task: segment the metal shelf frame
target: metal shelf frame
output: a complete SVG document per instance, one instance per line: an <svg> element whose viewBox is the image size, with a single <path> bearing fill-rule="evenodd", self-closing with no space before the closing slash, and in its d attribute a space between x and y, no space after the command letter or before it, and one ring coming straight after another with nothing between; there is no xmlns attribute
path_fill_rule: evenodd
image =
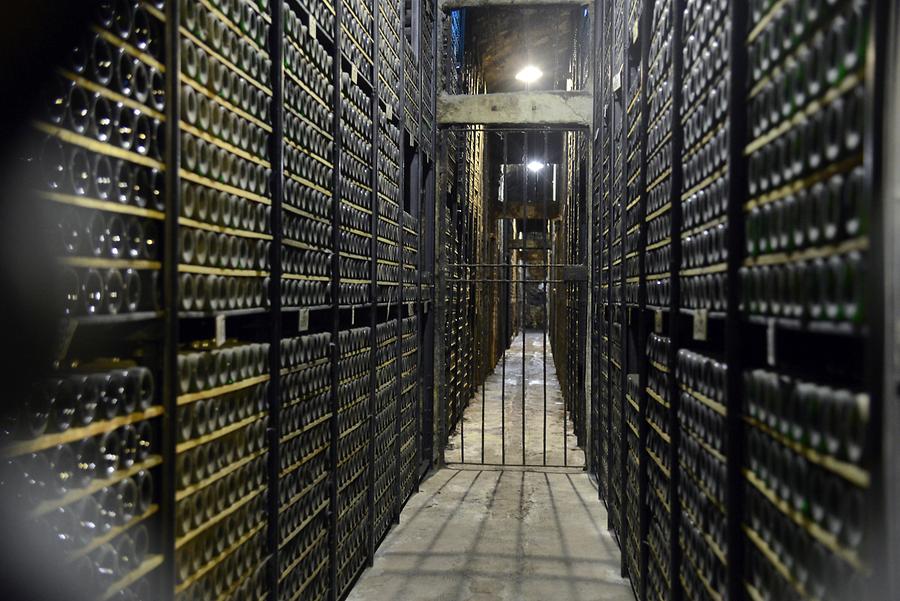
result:
<svg viewBox="0 0 900 601"><path fill-rule="evenodd" d="M162 378L160 389L161 406L129 417L136 419L156 419L162 423L159 447L147 469L154 468L161 476L152 511L140 518L158 521L160 531L151 560L121 580L123 587L150 573L154 586L154 599L175 600L178 583L176 568L178 481L176 467L179 436L179 346L224 328L226 336L269 343L266 410L269 420L265 435L267 447L252 456L268 453L264 496L267 525L256 527L265 539L264 559L268 601L279 599L279 531L282 400L281 338L285 332L298 330L285 317L296 319L298 311L314 311L315 331L330 331L331 416L326 418L332 435L328 444L329 530L330 601L337 601L337 527L340 352L338 334L359 310L361 321L371 328L369 355L369 389L366 442L368 515L366 557L370 566L380 539L374 535L375 475L376 325L395 319L397 329L393 349L396 365L394 396L397 400L397 442L394 452L396 494L391 521L398 523L401 510L432 461L421 456L422 428L432 426L420 422L423 387L434 376L423 371L425 328L421 275L413 282L415 293L408 293L403 285L405 256L401 251L397 264L399 277L397 297L386 304L377 298L378 272L379 166L379 113L383 111L380 54L380 12L382 4L396 6L397 21L394 25L402 40L404 3L399 0L380 0L373 5L372 35L374 40L373 78L359 83L368 92L372 170L368 302L353 308L340 304L341 165L344 154L342 146L342 72L356 69L341 48L345 0L325 5L334 9L335 26L331 35L320 28L313 34L334 56L331 79L333 117L327 132L332 138L331 162L331 236L327 250L331 255L330 298L327 305L283 308L281 291L285 276L282 269L283 216L285 203L285 81L286 8L311 17L312 3L305 0L272 0L267 3L248 0L254 13L267 21L269 29L265 45L243 40L271 59L271 71L250 80L260 90L271 93L270 123L264 128L270 139L263 157L252 157L255 164L271 167L270 198L246 194L271 207L270 234L226 231L270 241L270 272L252 272L255 277L268 276L268 305L258 309L183 312L180 307L181 229L186 226L223 231L218 227L181 218L183 181L200 182L182 169L183 131L200 134L182 122L182 87L187 78L181 73L183 39L196 40L182 25L185 2L167 0L163 11L142 3L152 18L161 21L159 46L166 58L157 65L164 74L166 106L159 118L166 142L161 162L128 153L128 160L164 170L165 213L108 203L52 198L62 206L75 203L87 210L129 213L162 222L162 262L145 267L159 270L162 294L160 311L70 320L62 353L81 351L70 345L77 325L91 326L89 332L139 332L159 347ZM415 421L406 441L400 439L402 320L405 315L416 316L416 371L411 380L415 385ZM434 241L433 225L422 218L434 196L424 194L421 173L423 157L433 157L434 137L416 144L416 189L411 190L419 245L415 266L420 274L425 264L425 244ZM417 445L411 489L400 494L401 442ZM400 68L400 109L388 119L403 132L406 69ZM429 95L433 117L435 91L423 91L426 78L418 67L414 86ZM401 250L406 233L401 191L400 240ZM438 23L432 23L432 53L436 56ZM415 112L420 132L426 118L417 105ZM243 151L222 143L224 150L245 158ZM402 160L397 175L402 185L406 175ZM98 148L99 152L124 154L116 148ZM206 8L218 18L226 18L205 2ZM435 0L430 13L435 20L439 14ZM234 67L214 52L214 58ZM53 132L62 137L71 136L65 131Z"/></svg>
<svg viewBox="0 0 900 601"><path fill-rule="evenodd" d="M889 241L900 219L893 205L900 188L895 174L897 134L884 123L896 125L900 111L897 63L899 56L900 9L890 3L869 2L869 44L864 79L867 100L864 145L864 164L871 223L880 225L869 233L868 257L872 273L881 274L867 289L867 323L847 333L838 328L795 331L773 327L776 321L747 315L740 310L739 270L743 267L748 168L747 78L748 70L747 35L750 9L745 2L729 1L726 16L732 26L725 75L730 78L727 124L730 130L728 165L729 199L724 216L728 223L727 260L723 266L729 282L725 312L710 312L709 328L716 340L711 343L694 341L691 330L697 311L681 309L680 291L682 168L680 159L684 143L681 122L683 70L682 29L686 0L672 0L674 28L671 46L673 61L671 212L671 299L667 308L647 305L647 286L642 277L637 308L626 308L626 302L611 295L615 283L624 286L628 278L623 270L618 283L609 280L621 251L611 241L627 233L612 231L616 214L613 184L617 176L616 155L634 151L623 131L621 148L616 146L614 129L627 124L613 122L615 95L623 107L629 100L621 90L630 90L627 48L609 51L608 46L617 43L614 23L625 18L614 3L594 2L594 75L595 119L593 135L594 171L591 178L592 226L592 307L595 324L591 327L592 405L592 449L606 449L606 458L595 457L588 463L598 482L599 498L611 509L609 526L624 553L628 538L624 507L612 507L615 488L622 492L627 484L614 478L614 473L625 477L626 448L625 399L627 373L638 373L643 391L647 382L648 365L641 346L652 331L672 337L673 353L680 348L714 349L728 366L725 435L726 480L725 485L726 530L723 552L727 562L723 598L748 599L744 570L748 541L745 531L745 435L748 425L743 415L743 370L766 362L759 355L765 345L745 343L770 328L778 336L810 336L817 340L859 339L866 361L858 384L871 395L870 440L876 440L866 472L871 481L867 505L876 517L868 527L872 542L867 546L873 599L896 599L900 581L890 568L900 556L900 520L890 501L898 495L898 467L892 458L900 412L896 409L897 383L893 373L898 342L889 325L900 313L893 291L900 272ZM672 502L670 550L674 599L688 598L678 576L684 562L678 542L680 503ZM643 0L644 15L634 40L626 30L626 47L639 40L641 51L641 76L646 83L653 0ZM678 418L681 391L674 378L669 378L669 430L674 458L679 455L680 440ZM641 541L645 543L650 516L644 499L648 488L647 466L641 461ZM614 310L619 305L624 356L616 356L611 347ZM647 597L648 549L643 549L640 570L644 580L631 583L639 600ZM646 140L648 91L642 85L640 139ZM616 386L602 374L615 375L614 367L621 370L622 399L611 396ZM673 461L670 494L676 500L681 468ZM613 436L612 407L620 407L620 441ZM641 190L646 189L647 147L641 148ZM642 418L639 436L642 449L650 427ZM639 248L646 248L646 225L641 221ZM614 63L617 56L624 56L625 68ZM623 463L615 467L612 462L617 454ZM638 251L643 274L644 250Z"/></svg>

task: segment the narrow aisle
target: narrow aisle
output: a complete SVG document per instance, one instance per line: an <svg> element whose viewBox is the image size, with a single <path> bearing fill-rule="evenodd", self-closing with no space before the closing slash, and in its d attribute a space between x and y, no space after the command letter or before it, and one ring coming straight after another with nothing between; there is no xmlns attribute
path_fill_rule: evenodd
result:
<svg viewBox="0 0 900 601"><path fill-rule="evenodd" d="M606 529L607 515L587 474L576 470L558 470L554 474L520 470L444 469L436 472L422 484L421 492L413 496L402 513L400 525L391 531L376 554L374 567L366 571L348 598L354 601L634 601L629 583L619 576L620 557L617 546Z"/></svg>
<svg viewBox="0 0 900 601"><path fill-rule="evenodd" d="M462 425L458 425L449 440L445 456L448 463L482 463L492 465L504 463L503 449L505 445L505 464L521 465L584 466L584 452L578 447L571 416L567 415L549 341L542 330L526 330L523 349L523 333L515 337L505 354L505 368L501 359L486 380L483 395L479 387L464 413ZM523 413L525 428L523 461ZM523 403L523 384L526 395Z"/></svg>

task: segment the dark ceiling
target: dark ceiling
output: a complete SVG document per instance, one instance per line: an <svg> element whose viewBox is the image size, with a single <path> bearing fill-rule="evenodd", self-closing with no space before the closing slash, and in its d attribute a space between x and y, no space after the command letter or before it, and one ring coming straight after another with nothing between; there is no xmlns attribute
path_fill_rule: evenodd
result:
<svg viewBox="0 0 900 601"><path fill-rule="evenodd" d="M480 64L489 93L519 91L527 88L525 84L514 79L517 72L529 63L537 66L545 73L539 81L527 87L532 90L565 89L566 80L569 76L569 65L573 52L573 43L580 9L563 10L558 7L528 9L484 8L468 9L466 16L467 35L466 46L471 53L470 58Z"/></svg>

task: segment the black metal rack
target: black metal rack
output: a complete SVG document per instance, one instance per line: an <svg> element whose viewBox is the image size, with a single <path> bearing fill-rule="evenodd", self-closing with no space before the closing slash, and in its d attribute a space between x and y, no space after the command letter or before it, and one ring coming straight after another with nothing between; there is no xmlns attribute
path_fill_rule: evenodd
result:
<svg viewBox="0 0 900 601"><path fill-rule="evenodd" d="M884 537L877 532L878 516L885 516L880 423L884 292L879 285L848 289L844 318L827 318L827 309L795 319L762 307L767 296L782 294L779 282L765 279L766 293L748 274L774 266L848 262L861 253L878 268L885 249L880 229L796 249L775 243L760 250L759 239L778 227L773 217L761 222L755 208L777 206L826 180L848 182L855 167L867 200L843 209L835 225L839 232L860 221L880 222L883 177L877 165L884 147L876 122L886 111L883 92L889 17L873 3L846 2L791 21L792 2L647 2L643 5L645 19L622 32L625 4L596 3L593 255L593 377L591 464L610 515L610 526L623 551L623 573L630 575L638 598L760 599L789 587L797 598L821 598L824 593L884 581ZM623 233L640 232L640 272L652 275L650 251L670 246L668 300L659 302L648 277L641 277L634 317L622 318L618 288L632 282L614 269L628 256L618 250L620 199L617 179L622 167L616 157L632 152L622 91L633 89L624 73L639 73L645 88L640 92L643 188L649 192L666 176L651 160L671 140L671 189L666 200L654 203L647 194L644 225ZM781 432L782 414L754 396L753 381L773 372L784 391L809 385L841 398L848 422L860 425L856 434L832 434L832 446ZM838 140L817 165L759 191L760 173L775 172L790 160L792 148L765 165L755 156L770 145L789 145L795 130L810 120L827 119L836 103L852 116L867 114L865 123L847 118ZM652 536L654 479L648 473L661 459L657 454L640 456L641 515L629 517L621 496L627 489L627 437L636 436L643 452L652 436L665 432L671 441L668 541ZM782 75L831 35L830 28L843 30L848 50L831 71L824 67L820 87L811 95L787 100L763 126L754 100L789 76ZM671 4L672 118L669 132L654 132L653 101L663 83L653 76L656 8ZM814 476L825 482L832 492L811 493L826 499L825 506L791 505L793 481ZM643 360L644 345L656 334L669 338L668 363ZM726 227L717 252L698 258L696 239ZM633 522L639 520L644 554L636 566L629 552ZM630 404L623 372L634 372L644 399ZM661 592L650 565L668 566L670 592ZM634 42L642 47L640 69L628 69L627 52ZM667 237L648 225L665 213L672 215ZM725 138L700 166L695 159L719 134ZM779 459L759 457L761 446L789 457L790 469ZM647 411L664 401L668 412L665 425ZM650 385L653 370L661 372L667 397ZM629 429L628 409L644 418L637 433ZM782 40L776 28L789 20L798 30ZM721 373L714 386L696 374ZM719 278L707 292L695 283ZM822 559L817 567L807 566L810 555ZM866 306L866 317L857 319L860 306ZM831 532L821 516L831 515ZM818 426L798 420L807 431Z"/></svg>
<svg viewBox="0 0 900 601"><path fill-rule="evenodd" d="M383 77L382 33L402 35L404 4L390 1L364 5L255 0L221 5L216 0L140 2L100 12L91 34L99 48L76 55L60 80L137 112L137 144L132 151L72 130L68 119L38 128L49 138L147 170L150 180L129 181L122 194L139 192L149 207L103 201L82 190L47 193L53 207L104 216L129 215L159 223L162 235L151 238L159 258L134 260L69 258L73 270L124 269L146 275L146 293L126 313L71 316L66 320L58 365L77 358L91 370L94 357L116 356L126 342L137 340L141 353L101 365L148 366L160 392L136 411L88 426L11 442L4 452L12 456L86 440L146 422L159 443L148 437L136 461L44 505L50 507L93 496L99 487L151 476L160 482L145 511L86 545L81 555L109 562L108 548L153 522L152 547L136 566L123 555L123 572L100 591L108 596L127 586L145 598L344 599L417 484L429 457L421 455L424 372L421 345L426 336L419 269L434 232L424 219L421 157L408 166L399 156L404 114L434 132L434 92L427 98L428 115L385 91L413 75L413 90L423 90L422 73L391 63L392 73ZM367 326L364 402L367 410L354 423L362 441L345 457L342 386L347 386L341 341L355 327ZM347 145L352 95L370 127L354 134L371 148L365 159ZM377 449L375 409L381 397L391 401L381 425L396 423L396 444ZM346 483L366 491L347 507L360 508L366 519L347 521L339 513ZM113 48L130 69L105 76L98 52ZM235 262L211 263L208 243L234 245ZM389 481L393 490L376 530L376 485ZM436 6L420 14L433 57ZM343 245L348 230L368 241L358 260ZM361 560L342 570L340 523L352 537L345 550ZM353 182L363 183L368 194L362 206L346 197ZM363 464L349 483L338 482L346 459ZM347 266L351 258L366 267L355 294L345 294L357 280ZM433 138L424 138L411 149L415 157L433 156ZM366 216L366 232L347 225L348 207ZM150 86L143 100L134 100L131 84ZM185 385L187 369L203 379L198 385ZM311 391L306 382L319 382L325 369L323 387ZM393 131L394 151L380 139ZM382 170L387 180L395 188L381 190ZM305 470L316 463L316 476L306 479ZM375 335L390 330L394 335L380 341ZM187 284L214 288L188 291ZM384 371L375 359L387 356ZM402 188L407 176L416 187Z"/></svg>

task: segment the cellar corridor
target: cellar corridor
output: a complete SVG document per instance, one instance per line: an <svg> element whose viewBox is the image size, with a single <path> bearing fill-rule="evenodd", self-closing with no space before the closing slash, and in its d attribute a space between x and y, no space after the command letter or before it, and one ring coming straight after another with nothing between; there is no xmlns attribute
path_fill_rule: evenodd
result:
<svg viewBox="0 0 900 601"><path fill-rule="evenodd" d="M400 516L400 524L390 532L376 554L373 568L365 572L348 599L352 601L378 601L390 599L414 599L418 601L544 601L548 599L621 601L634 599L629 583L619 576L620 553L607 528L608 517L604 506L596 502L597 489L584 470L584 452L578 446L571 417L567 414L549 340L543 330L526 330L512 337L510 344L482 386L473 395L444 452L449 467L437 471L421 483L419 493L412 496Z"/></svg>
<svg viewBox="0 0 900 601"><path fill-rule="evenodd" d="M445 453L445 462L470 464L584 467L584 452L578 445L571 417L566 411L548 336L543 330L527 330L513 337L510 345L487 378L483 387L478 387L454 433L450 438Z"/></svg>
<svg viewBox="0 0 900 601"><path fill-rule="evenodd" d="M400 517L400 524L391 531L375 555L374 566L365 572L349 597L349 601L413 600L418 601L546 601L552 599L571 601L633 601L631 586L620 575L620 552L607 528L607 514L587 473L575 469L538 471L512 467L501 469L466 466L462 469L447 468L437 471L421 483L420 492L411 497Z"/></svg>
<svg viewBox="0 0 900 601"><path fill-rule="evenodd" d="M900 109L900 0L92 0L13 2L0 39L0 147L0 266L5 397L0 409L0 601L900 601Z"/></svg>

